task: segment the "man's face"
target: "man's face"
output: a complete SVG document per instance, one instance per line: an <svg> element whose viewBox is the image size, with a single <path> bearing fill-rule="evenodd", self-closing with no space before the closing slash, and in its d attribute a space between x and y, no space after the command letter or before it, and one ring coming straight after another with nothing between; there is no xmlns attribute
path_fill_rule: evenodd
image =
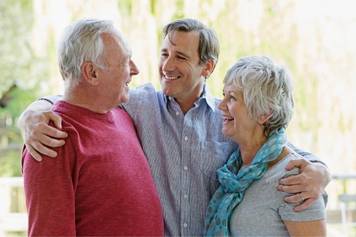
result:
<svg viewBox="0 0 356 237"><path fill-rule="evenodd" d="M204 82L203 72L207 64L200 64L199 61L198 47L199 43L199 32L188 32L172 31L164 39L161 52L159 68L160 76L160 80L163 92L167 95L175 98L182 107L182 104L192 104L200 95Z"/></svg>
<svg viewBox="0 0 356 237"><path fill-rule="evenodd" d="M102 57L104 68L98 68L99 79L104 81L101 84L101 88L103 96L107 97L107 101L114 106L128 101L129 96L128 93L129 90L128 85L133 75L137 75L139 72L135 64L131 59L131 54L122 41L118 37L108 33L104 33L101 35L104 45L104 51Z"/></svg>

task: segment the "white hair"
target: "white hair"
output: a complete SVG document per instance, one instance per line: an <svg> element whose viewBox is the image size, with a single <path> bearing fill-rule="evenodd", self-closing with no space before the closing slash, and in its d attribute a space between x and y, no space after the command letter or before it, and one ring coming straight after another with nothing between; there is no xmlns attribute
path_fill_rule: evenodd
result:
<svg viewBox="0 0 356 237"><path fill-rule="evenodd" d="M244 57L239 60L230 68L225 76L224 81L224 85L234 85L242 92L244 101L250 117L256 121L262 116L266 116L270 118L264 123L264 132L267 136L274 131L287 126L292 116L294 103L292 93L292 85L290 76L284 68L274 63L270 58L263 56L251 56L249 57Z"/></svg>
<svg viewBox="0 0 356 237"><path fill-rule="evenodd" d="M104 45L101 37L99 36L103 33L111 33L116 35L121 39L119 32L116 31L111 21L91 19L83 19L66 28L58 48L58 61L61 75L64 80L70 79L70 83L78 83L81 75L81 66L84 61L90 61L96 64L103 67L101 57L104 50Z"/></svg>

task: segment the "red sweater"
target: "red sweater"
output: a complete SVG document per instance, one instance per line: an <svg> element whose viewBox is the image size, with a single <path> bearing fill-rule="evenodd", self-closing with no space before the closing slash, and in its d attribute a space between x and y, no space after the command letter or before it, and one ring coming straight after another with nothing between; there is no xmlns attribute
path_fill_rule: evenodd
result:
<svg viewBox="0 0 356 237"><path fill-rule="evenodd" d="M82 235L109 236L152 236L163 235L163 224L161 208L157 192L145 157L136 134L134 125L126 112L117 108L106 114L98 114L77 106L61 101L54 106L54 111L63 117L63 128L69 135L64 146L57 149L58 158L46 158L41 162L35 161L25 149L23 156L23 170L26 200L29 216L29 236L67 236Z"/></svg>

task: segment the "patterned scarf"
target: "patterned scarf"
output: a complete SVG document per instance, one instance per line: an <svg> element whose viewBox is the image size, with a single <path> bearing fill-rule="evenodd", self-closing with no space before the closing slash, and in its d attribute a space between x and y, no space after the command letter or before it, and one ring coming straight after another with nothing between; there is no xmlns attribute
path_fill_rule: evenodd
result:
<svg viewBox="0 0 356 237"><path fill-rule="evenodd" d="M241 168L242 162L240 151L238 149L231 154L227 162L224 166L217 170L217 174L220 185L210 201L205 222L206 236L230 236L230 231L229 224L232 212L242 201L246 190L253 182L262 178L268 168L267 163L274 160L281 154L282 150L286 143L286 137L284 128L271 134L261 148L257 152L251 164Z"/></svg>

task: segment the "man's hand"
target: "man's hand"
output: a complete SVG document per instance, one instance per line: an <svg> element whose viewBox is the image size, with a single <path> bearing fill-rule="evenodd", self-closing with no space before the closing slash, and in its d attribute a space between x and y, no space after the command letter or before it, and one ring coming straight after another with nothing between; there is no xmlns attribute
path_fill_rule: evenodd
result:
<svg viewBox="0 0 356 237"><path fill-rule="evenodd" d="M289 203L298 204L294 209L296 211L301 211L311 206L314 201L323 193L324 189L330 180L330 175L326 167L319 163L313 163L308 161L304 159L299 159L290 161L286 167L286 170L290 170L296 167L300 168L300 174L287 177L280 180L280 185L278 185L277 189L284 192L293 193L294 195L286 197L285 201Z"/></svg>
<svg viewBox="0 0 356 237"><path fill-rule="evenodd" d="M38 161L42 160L41 154L46 155L50 157L57 157L57 152L49 148L63 146L65 142L63 138L67 137L67 133L60 130L62 127L61 123L62 121L60 116L56 114L51 111L44 111L36 112L38 111L27 110L22 116L22 122L20 127L19 125L26 146L31 155ZM53 121L55 127L48 125L49 121Z"/></svg>

